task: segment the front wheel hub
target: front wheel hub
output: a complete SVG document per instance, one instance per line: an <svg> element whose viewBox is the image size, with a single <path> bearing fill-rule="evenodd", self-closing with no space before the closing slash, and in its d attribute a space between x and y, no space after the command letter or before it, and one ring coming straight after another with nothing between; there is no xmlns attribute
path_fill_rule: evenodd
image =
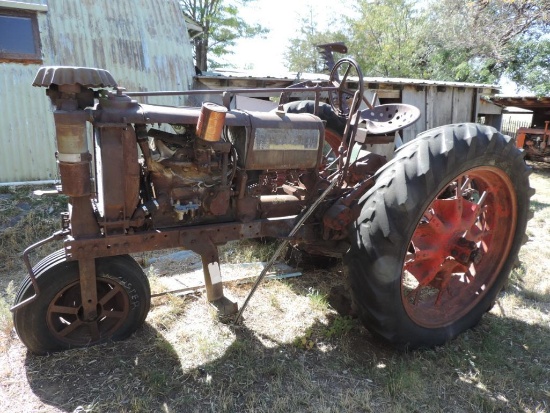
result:
<svg viewBox="0 0 550 413"><path fill-rule="evenodd" d="M463 237L460 237L451 249L451 255L455 260L464 265L468 266L472 263L477 264L482 260L483 254L478 246L475 241L470 241Z"/></svg>

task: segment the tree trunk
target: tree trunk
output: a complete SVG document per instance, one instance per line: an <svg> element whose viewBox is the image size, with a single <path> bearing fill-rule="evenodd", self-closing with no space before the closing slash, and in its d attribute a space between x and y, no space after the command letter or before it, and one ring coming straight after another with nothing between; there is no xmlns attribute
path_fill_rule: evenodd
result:
<svg viewBox="0 0 550 413"><path fill-rule="evenodd" d="M207 57L208 43L208 39L201 37L195 39L195 44L196 64L198 68L202 71L207 71Z"/></svg>

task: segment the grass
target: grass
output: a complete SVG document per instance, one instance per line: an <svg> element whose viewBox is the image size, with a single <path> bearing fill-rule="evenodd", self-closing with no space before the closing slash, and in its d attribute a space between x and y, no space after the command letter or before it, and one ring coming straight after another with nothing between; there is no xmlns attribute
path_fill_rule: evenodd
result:
<svg viewBox="0 0 550 413"><path fill-rule="evenodd" d="M480 324L446 345L424 351L398 352L375 340L357 320L337 314L330 303L330 289L344 281L341 266L304 272L302 277L280 281L266 281L258 290L245 314L243 325L237 327L219 322L202 293L180 297L169 295L154 298L146 325L128 340L39 357L28 354L13 332L8 308L13 300L15 288L23 276L22 265L15 260L15 245L29 243L45 235L25 227L43 228L37 221L17 221L18 231L29 234L16 243L17 237L2 238L9 229L5 228L0 233L3 256L15 261L0 267L0 411L83 412L511 412L537 413L550 412L550 289L547 272L550 267L550 168L537 165L531 184L538 190L531 205L534 215L528 227L529 240L520 253L521 264L513 273L508 286L490 312L484 316ZM256 251L254 245L246 243L246 249L229 243L221 256L235 258L236 253L242 254L239 260L265 260L269 252ZM233 283L226 286L228 292L242 304L251 285ZM36 203L40 220L56 221L46 205ZM159 278L168 270L156 268L151 280L154 291ZM10 205L18 202L11 198Z"/></svg>
<svg viewBox="0 0 550 413"><path fill-rule="evenodd" d="M20 187L16 188L0 187L0 271L7 272L20 268L21 264L19 254L28 246L41 239L51 235L53 229L60 229L60 212L66 209L67 200L65 196L58 195L54 196L35 196L32 191L39 188ZM51 245L42 250L42 254L47 255L55 248ZM6 288L3 282L5 277L0 277L0 287Z"/></svg>

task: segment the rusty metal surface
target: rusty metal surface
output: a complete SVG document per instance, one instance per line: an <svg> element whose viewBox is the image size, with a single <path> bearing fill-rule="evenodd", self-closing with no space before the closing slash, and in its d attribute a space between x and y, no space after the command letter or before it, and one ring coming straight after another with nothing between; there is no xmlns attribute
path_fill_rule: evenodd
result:
<svg viewBox="0 0 550 413"><path fill-rule="evenodd" d="M281 114L269 112L271 113L259 114L255 113L250 115L252 130L250 138L247 143L246 168L259 170L292 168L301 169L314 168L318 163L322 155L324 135L324 128L322 123L317 117L310 114Z"/></svg>
<svg viewBox="0 0 550 413"><path fill-rule="evenodd" d="M71 205L70 212L70 225L72 238L73 237L77 239L98 236L100 231L96 216L89 196L84 196L80 197L72 197L69 201Z"/></svg>
<svg viewBox="0 0 550 413"><path fill-rule="evenodd" d="M62 184L62 193L71 197L79 197L88 195L89 196L91 192L91 186L90 175L91 171L89 162L79 162L75 163L59 162L59 168Z"/></svg>
<svg viewBox="0 0 550 413"><path fill-rule="evenodd" d="M522 127L518 129L516 136L516 146L523 149L526 155L526 159L544 162L550 162L550 128L549 130L550 121L545 121L545 125L544 129L532 128L526 128Z"/></svg>
<svg viewBox="0 0 550 413"><path fill-rule="evenodd" d="M204 244L210 242L217 245L233 240L264 237L286 237L293 227L294 217L279 219L265 219L247 223L226 223L160 230L156 231L148 231L136 234L116 235L84 239L66 238L64 244L69 259L72 260L93 258L109 256L171 248L183 248L199 253L203 252Z"/></svg>
<svg viewBox="0 0 550 413"><path fill-rule="evenodd" d="M48 87L54 84L59 85L66 85L79 84L85 87L99 88L112 87L117 87L116 82L112 76L107 70L94 68L65 66L46 66L40 68L36 75L32 85L40 87Z"/></svg>
<svg viewBox="0 0 550 413"><path fill-rule="evenodd" d="M99 130L97 138L99 142L96 152L101 154L96 165L98 186L98 204L102 218L100 222L106 233L113 231L122 231L128 225L127 221L132 217L138 203L139 195L139 187L140 169L138 161L138 154L135 134L133 128L103 128Z"/></svg>
<svg viewBox="0 0 550 413"><path fill-rule="evenodd" d="M89 93L77 83L55 84L53 75L48 82L55 86L48 93L57 108L55 115L62 181L73 204L70 227L72 238L79 242L86 238L98 257L106 254L101 241L97 240L98 228L107 241L108 255L179 246L197 251L206 243L219 243L243 237L238 226L228 227L220 234L222 223L242 220L250 229L258 218L273 218L298 215L307 205L317 202L315 195L330 183L313 171L322 166L324 127L320 118L308 113L289 114L280 111L267 113L220 110L225 122L209 115L204 108L179 108L138 103L121 88L102 96L93 108L80 103L90 99ZM91 194L86 162L89 158L82 124L88 119L93 125L96 183L95 194ZM326 240L345 237L345 228L353 214L347 205L342 205L338 211L327 216L328 228L343 232L339 234L322 234ZM156 238L141 238L134 246L135 235L149 233L151 228L166 230L186 228L173 239L173 232L164 233L164 240L159 244ZM271 235L282 236L280 223L268 221L257 234L247 231L246 238ZM173 124L176 134L150 128L150 134L145 124ZM201 138L203 130L208 130L213 122L216 136L209 136L210 141ZM119 235L125 236L124 247L110 244ZM218 225L215 232L204 234L209 225ZM356 187L345 199L352 201L358 191ZM144 163L139 162L137 144L141 147ZM60 72L76 76L78 71L67 69ZM238 163L243 168L237 176ZM82 73L95 74L93 69ZM342 173L338 183L344 183ZM201 235L193 233L198 227ZM151 148L146 143L152 138ZM368 171L366 167L357 172Z"/></svg>
<svg viewBox="0 0 550 413"><path fill-rule="evenodd" d="M222 130L224 126L227 108L210 102L204 102L202 105L196 129L196 134L198 138L208 141L215 142L220 141Z"/></svg>
<svg viewBox="0 0 550 413"><path fill-rule="evenodd" d="M122 126L128 123L149 124L159 123L178 124L197 124L200 112L200 108L192 107L180 107L140 104L131 99L126 105L126 110L121 112L120 106L116 112L98 112L93 114L95 122L99 127L103 124L120 124L117 126ZM243 112L237 110L233 110L226 113L225 125L230 126L234 125L249 126L248 116ZM105 107L111 107L108 99L101 99L99 104Z"/></svg>

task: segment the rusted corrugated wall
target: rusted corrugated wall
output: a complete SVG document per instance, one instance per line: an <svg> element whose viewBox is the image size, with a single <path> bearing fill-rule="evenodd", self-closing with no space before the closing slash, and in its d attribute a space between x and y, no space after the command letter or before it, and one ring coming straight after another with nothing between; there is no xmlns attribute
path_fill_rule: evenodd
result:
<svg viewBox="0 0 550 413"><path fill-rule="evenodd" d="M47 0L47 12L37 11L43 59L43 64L0 63L0 183L56 179L57 173L54 157L55 148L54 139L55 131L49 102L43 89L30 86L40 65L61 65L98 67L108 69L120 85L130 90L188 90L191 86L194 69L190 44L184 20L177 0ZM162 98L163 103L175 105L185 104L181 97ZM31 3L46 4L46 0L36 0ZM158 99L151 98L148 103L157 103Z"/></svg>

